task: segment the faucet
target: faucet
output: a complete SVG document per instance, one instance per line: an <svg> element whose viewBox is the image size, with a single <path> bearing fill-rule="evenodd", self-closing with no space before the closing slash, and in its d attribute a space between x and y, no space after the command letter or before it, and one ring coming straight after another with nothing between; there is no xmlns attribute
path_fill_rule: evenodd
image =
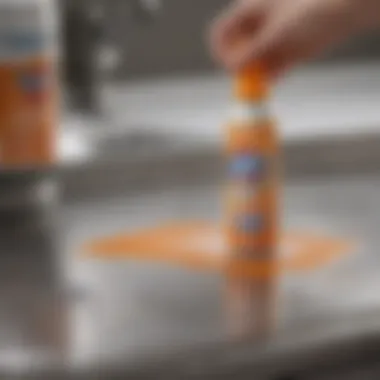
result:
<svg viewBox="0 0 380 380"><path fill-rule="evenodd" d="M63 57L63 72L69 106L71 110L86 114L94 115L101 113L101 108L99 96L99 87L101 80L101 73L102 69L99 64L99 52L103 44L106 44L106 32L105 7L110 6L117 1L128 1L130 14L139 22L149 22L154 20L161 6L161 0L62 0Z"/></svg>
<svg viewBox="0 0 380 380"><path fill-rule="evenodd" d="M99 109L97 87L97 74L95 58L96 51L102 32L102 21L99 16L95 18L88 8L92 6L88 1L79 1L63 0L62 7L62 19L63 65L62 69L67 99L71 110L86 113L96 113Z"/></svg>

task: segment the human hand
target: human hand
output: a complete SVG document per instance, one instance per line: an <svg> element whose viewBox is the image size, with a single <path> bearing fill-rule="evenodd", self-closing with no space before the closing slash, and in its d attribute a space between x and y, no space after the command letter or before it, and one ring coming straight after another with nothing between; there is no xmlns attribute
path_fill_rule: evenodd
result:
<svg viewBox="0 0 380 380"><path fill-rule="evenodd" d="M275 77L297 64L309 59L314 58L342 42L349 37L367 29L380 26L380 0L235 0L227 10L215 20L211 28L211 49L214 56L223 66L230 70L238 70L251 62L258 61L264 64L270 77Z"/></svg>

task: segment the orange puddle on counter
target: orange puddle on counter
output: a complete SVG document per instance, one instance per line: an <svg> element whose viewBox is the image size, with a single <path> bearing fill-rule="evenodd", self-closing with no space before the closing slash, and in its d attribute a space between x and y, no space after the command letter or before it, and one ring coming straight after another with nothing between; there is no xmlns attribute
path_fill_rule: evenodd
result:
<svg viewBox="0 0 380 380"><path fill-rule="evenodd" d="M224 240L223 230L212 224L195 222L193 223L174 223L131 232L123 233L108 237L95 239L85 244L83 252L88 257L106 260L138 260L153 261L178 265L196 270L202 270L226 273L244 277L266 277L287 272L305 272L318 270L336 261L351 252L355 246L352 242L342 239L320 235L316 233L297 231L283 233L280 239L278 259L273 259L265 257L260 260L246 259L231 259L228 254Z"/></svg>

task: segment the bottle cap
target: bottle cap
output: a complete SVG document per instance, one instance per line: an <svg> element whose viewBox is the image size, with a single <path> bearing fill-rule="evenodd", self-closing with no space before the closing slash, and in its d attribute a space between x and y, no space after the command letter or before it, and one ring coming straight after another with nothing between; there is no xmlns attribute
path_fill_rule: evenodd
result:
<svg viewBox="0 0 380 380"><path fill-rule="evenodd" d="M263 100L268 96L269 92L269 86L265 72L262 66L258 64L252 64L241 70L236 76L234 90L234 96L240 100L253 101Z"/></svg>

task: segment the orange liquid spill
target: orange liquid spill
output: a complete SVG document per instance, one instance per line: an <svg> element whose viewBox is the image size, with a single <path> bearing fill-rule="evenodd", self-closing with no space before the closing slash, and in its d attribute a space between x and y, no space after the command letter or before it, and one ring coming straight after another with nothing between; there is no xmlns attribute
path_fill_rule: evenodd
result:
<svg viewBox="0 0 380 380"><path fill-rule="evenodd" d="M108 237L95 239L85 244L83 250L85 256L105 260L136 260L153 261L178 265L195 270L228 273L235 276L255 278L270 277L283 273L300 273L318 270L336 261L352 251L354 244L346 240L304 232L290 232L283 234L280 238L280 253L278 258L269 262L264 260L250 258L246 259L231 259L222 229L211 224L193 222L195 223L175 223L129 233L123 233Z"/></svg>

